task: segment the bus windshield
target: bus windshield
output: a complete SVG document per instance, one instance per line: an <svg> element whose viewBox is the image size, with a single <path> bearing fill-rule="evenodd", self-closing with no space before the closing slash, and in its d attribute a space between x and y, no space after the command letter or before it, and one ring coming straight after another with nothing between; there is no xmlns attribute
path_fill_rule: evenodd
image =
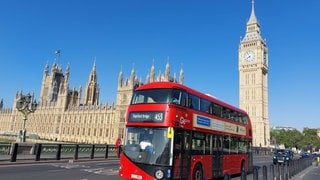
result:
<svg viewBox="0 0 320 180"><path fill-rule="evenodd" d="M155 165L163 165L168 166L172 164L172 159L169 157L172 157L171 144L172 138L168 138L168 128L157 128L135 127L126 127L126 135L125 144L123 149L123 153L134 162Z"/></svg>
<svg viewBox="0 0 320 180"><path fill-rule="evenodd" d="M175 90L169 89L148 89L150 90L145 90L137 91L133 94L133 98L132 99L131 104L140 104L159 103L171 103L180 104L181 102L181 95L183 93L179 90L173 89Z"/></svg>

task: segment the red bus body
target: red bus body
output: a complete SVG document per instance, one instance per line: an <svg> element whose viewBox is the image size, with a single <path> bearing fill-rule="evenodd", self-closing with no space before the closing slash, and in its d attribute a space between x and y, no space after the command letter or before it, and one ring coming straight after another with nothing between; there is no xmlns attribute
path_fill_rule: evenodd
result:
<svg viewBox="0 0 320 180"><path fill-rule="evenodd" d="M197 180L208 179L212 179L225 176L227 174L239 174L243 171L248 171L252 169L252 154L251 150L252 142L252 129L250 120L246 112L240 109L223 102L211 96L199 92L180 84L169 82L155 82L141 86L137 88L132 98L131 103L128 108L126 118L126 131L124 142L123 151L120 156L120 165L119 176L126 179L141 179L145 180L164 179L193 179Z"/></svg>

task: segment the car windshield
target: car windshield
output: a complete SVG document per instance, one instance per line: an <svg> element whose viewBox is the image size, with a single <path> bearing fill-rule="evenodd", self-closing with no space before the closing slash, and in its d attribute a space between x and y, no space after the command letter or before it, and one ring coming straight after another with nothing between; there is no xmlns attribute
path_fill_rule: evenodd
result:
<svg viewBox="0 0 320 180"><path fill-rule="evenodd" d="M284 154L284 150L280 149L279 149L275 151L274 154Z"/></svg>
<svg viewBox="0 0 320 180"><path fill-rule="evenodd" d="M290 155L292 154L290 150L280 149L279 149L275 151L275 154Z"/></svg>
<svg viewBox="0 0 320 180"><path fill-rule="evenodd" d="M135 127L126 127L126 135L124 148L123 150L124 154L134 162L155 165L168 165L166 166L172 165L172 150L172 138L168 138L168 128L157 128Z"/></svg>
<svg viewBox="0 0 320 180"><path fill-rule="evenodd" d="M135 91L135 92L132 99L131 104L141 104L164 103L162 104L167 103L181 104L182 100L182 91L174 89L148 89L150 90L145 90Z"/></svg>

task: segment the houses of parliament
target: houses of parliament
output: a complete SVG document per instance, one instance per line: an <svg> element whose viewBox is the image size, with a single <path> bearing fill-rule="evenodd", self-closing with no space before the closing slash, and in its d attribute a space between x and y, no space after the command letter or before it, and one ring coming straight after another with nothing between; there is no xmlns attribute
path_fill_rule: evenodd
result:
<svg viewBox="0 0 320 180"><path fill-rule="evenodd" d="M184 77L184 73L181 68L179 80L170 75L170 66L167 62L164 74L155 75L155 68L153 64L150 71L151 72L147 75L146 82L141 82L137 77L134 68L131 71L130 77L124 79L122 70L119 74L118 81L116 103L108 104L103 104L99 103L99 85L97 79L96 62L95 60L84 90L80 87L79 89L69 89L69 82L70 68L68 65L63 73L61 66L54 62L50 70L48 63L44 68L39 101L36 111L28 116L26 127L28 133L32 134L36 134L42 139L66 142L105 144L114 144L117 138L123 138L126 110L130 102L134 89L145 83L157 81L170 81L183 83ZM23 115L15 107L7 109L3 108L3 101L0 110L0 131L7 132L19 132L22 126L23 120ZM22 95L22 92L17 92L13 104L15 105Z"/></svg>
<svg viewBox="0 0 320 180"><path fill-rule="evenodd" d="M114 143L118 138L122 138L124 131L126 110L130 102L133 91L143 83L136 76L133 68L129 77L124 79L122 71L119 72L116 102L111 104L99 104L99 86L97 79L96 65L94 61L88 80L82 95L82 88L76 89L69 89L69 81L70 67L67 67L64 73L58 64L54 63L49 71L48 63L44 69L39 104L35 113L30 114L28 120L26 128L28 132L36 134L45 139L70 142L87 143ZM269 52L265 41L262 37L259 23L256 16L254 6L254 1L252 1L251 13L247 22L245 35L240 41L238 49L239 91L239 106L248 113L252 123L253 146L269 147L270 143L270 132L268 102L268 73L269 63L268 54ZM0 103L0 131L18 132L22 125L22 115L16 108L10 109L3 109L3 103ZM155 75L155 68L153 64L145 82L146 83L157 81L171 81L183 84L184 80L184 73L181 68L178 79L170 74L170 66L167 62L164 74ZM14 105L20 97L22 93L17 93L14 101Z"/></svg>

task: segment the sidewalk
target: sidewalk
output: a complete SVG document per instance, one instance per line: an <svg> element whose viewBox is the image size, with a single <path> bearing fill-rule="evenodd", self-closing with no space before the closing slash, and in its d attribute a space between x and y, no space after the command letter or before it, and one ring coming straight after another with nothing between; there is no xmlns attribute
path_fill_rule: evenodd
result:
<svg viewBox="0 0 320 180"><path fill-rule="evenodd" d="M304 179L305 176L312 171L316 170L320 172L320 163L317 167L316 164L317 163L313 162L312 165L305 169L301 172L297 174L291 178L289 179L292 180L300 180ZM319 176L317 179L320 179L320 173Z"/></svg>

